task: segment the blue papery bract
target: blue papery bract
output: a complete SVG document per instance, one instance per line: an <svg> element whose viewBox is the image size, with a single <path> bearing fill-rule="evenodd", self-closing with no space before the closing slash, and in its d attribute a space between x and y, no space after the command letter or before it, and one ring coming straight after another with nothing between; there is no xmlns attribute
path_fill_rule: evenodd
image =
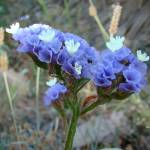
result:
<svg viewBox="0 0 150 150"><path fill-rule="evenodd" d="M131 93L140 92L140 88L134 83L120 83L119 86L119 90L124 92Z"/></svg>
<svg viewBox="0 0 150 150"><path fill-rule="evenodd" d="M61 95L66 93L67 91L67 89L63 84L57 83L51 87L49 87L45 93L44 98L44 102L45 106L48 106L52 103L59 99Z"/></svg>

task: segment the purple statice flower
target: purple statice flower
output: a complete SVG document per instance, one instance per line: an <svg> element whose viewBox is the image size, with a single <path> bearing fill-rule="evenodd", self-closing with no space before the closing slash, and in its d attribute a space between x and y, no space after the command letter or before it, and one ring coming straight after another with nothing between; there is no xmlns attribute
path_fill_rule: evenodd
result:
<svg viewBox="0 0 150 150"><path fill-rule="evenodd" d="M97 65L96 73L95 73L93 81L96 86L104 88L109 87L112 85L112 80L113 82L116 78L116 76L114 68L112 68L112 64L110 63L109 62L106 66L103 64L102 64L98 66Z"/></svg>
<svg viewBox="0 0 150 150"><path fill-rule="evenodd" d="M124 47L120 48L120 49L115 51L114 54L115 58L119 61L123 61L126 60L127 57L131 54L131 50L130 49L126 47Z"/></svg>
<svg viewBox="0 0 150 150"><path fill-rule="evenodd" d="M94 47L90 47L88 48L87 48L85 52L79 59L83 67L82 72L82 77L89 79L93 79L94 74L97 72L97 69L100 64L101 64L100 61L100 54Z"/></svg>
<svg viewBox="0 0 150 150"><path fill-rule="evenodd" d="M20 45L19 44L18 51L23 52L33 52L34 49L38 46L39 46L40 41L38 37L38 35L42 32L40 31L46 30L50 28L48 25L39 24L36 24L32 25L28 27L23 28L19 28L17 32L13 33L13 38L17 41L18 41Z"/></svg>
<svg viewBox="0 0 150 150"><path fill-rule="evenodd" d="M123 71L123 77L125 78L125 82L124 83L120 83L118 88L119 88L120 91L132 93L133 92L140 92L143 87L145 86L146 82L144 74L138 70L134 67L128 67L127 69Z"/></svg>
<svg viewBox="0 0 150 150"><path fill-rule="evenodd" d="M140 75L142 74L135 69L133 68L129 68L123 71L123 75L126 80L126 82L139 83L139 81L140 81L142 76Z"/></svg>
<svg viewBox="0 0 150 150"><path fill-rule="evenodd" d="M56 84L51 86L52 87L49 87L45 93L44 98L44 102L45 106L48 106L60 98L61 95L66 93L67 91L67 89L63 84L57 83Z"/></svg>
<svg viewBox="0 0 150 150"><path fill-rule="evenodd" d="M94 48L90 47L88 43L83 39L77 36L70 33L66 33L65 35L64 33L64 46L62 50L58 55L58 57L57 62L62 66L62 70L70 74L76 78L85 77L89 77L90 67L90 65L94 63L96 57L96 51ZM87 72L85 71L88 69L89 69Z"/></svg>
<svg viewBox="0 0 150 150"><path fill-rule="evenodd" d="M101 67L100 65L98 69L97 67L97 71L94 77L93 81L96 86L104 88L107 87L111 86L112 82L113 81L109 80L110 79L105 76L105 71L104 66L101 65Z"/></svg>
<svg viewBox="0 0 150 150"><path fill-rule="evenodd" d="M93 79L93 75L95 74L97 66L99 65L99 54L95 49L95 48L88 46L84 49L80 49L82 50L78 52L78 54L73 55L75 56L70 56L70 58L69 58L65 61L66 62L62 64L62 71L63 69L66 73L67 72L73 76L78 79L80 78Z"/></svg>
<svg viewBox="0 0 150 150"><path fill-rule="evenodd" d="M76 35L69 33L65 33L64 36L64 46L62 50L59 54L57 60L58 64L62 65L68 61L68 59L73 58L79 57L85 53L85 51L89 46L89 44L83 39Z"/></svg>
<svg viewBox="0 0 150 150"><path fill-rule="evenodd" d="M62 46L63 34L63 33L58 30L54 29L47 25L39 24L35 24L25 28L19 28L18 31L13 34L13 38L19 42L20 44L18 48L18 51L23 52L34 53L32 54L36 55L41 62L51 63L52 62L56 62L56 54L59 53L60 50Z"/></svg>
<svg viewBox="0 0 150 150"><path fill-rule="evenodd" d="M79 79L81 77L82 71L82 65L81 65L79 61L78 63L78 60L71 58L69 59L67 60L69 61L65 61L67 62L63 65L62 66L62 70L66 72L67 73L68 73L77 79Z"/></svg>
<svg viewBox="0 0 150 150"><path fill-rule="evenodd" d="M126 92L139 92L144 88L146 84L146 80L147 66L146 64L139 60L138 59L136 56L131 53L126 59L127 62L128 60L128 65L126 66L122 72L123 72L123 75L125 79L125 83L120 83L119 88L119 90Z"/></svg>
<svg viewBox="0 0 150 150"><path fill-rule="evenodd" d="M96 86L104 88L112 86L113 81L116 80L117 76L117 74L121 72L123 67L122 64L121 64L117 61L115 57L114 52L113 52L109 50L103 50L105 51L101 52L99 59L99 65L96 66L95 71L96 71L94 75L93 81Z"/></svg>
<svg viewBox="0 0 150 150"><path fill-rule="evenodd" d="M123 67L123 65L116 59L115 54L115 53L109 50L104 50L101 54L102 64L107 68L112 68L114 73L118 73L122 71Z"/></svg>

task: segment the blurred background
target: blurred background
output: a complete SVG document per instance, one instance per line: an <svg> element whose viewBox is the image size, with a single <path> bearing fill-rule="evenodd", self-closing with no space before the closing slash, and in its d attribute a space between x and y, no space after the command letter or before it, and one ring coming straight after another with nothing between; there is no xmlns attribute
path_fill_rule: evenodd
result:
<svg viewBox="0 0 150 150"><path fill-rule="evenodd" d="M35 106L36 86L36 68L37 68L29 57L23 54L16 52L17 43L14 42L8 34L0 30L0 40L3 40L2 50L7 52L9 63L9 68L7 72L8 82L16 116L18 128L19 128L19 140L16 141L14 135L15 131L13 126L11 113L5 88L2 72L0 70L0 150L10 149L37 150L35 149L48 150L63 150L64 140L64 126L61 119L55 109L51 107L45 108L42 101L43 93L46 88L46 82L48 78L47 71L41 69L40 76L40 92L39 90L40 107L41 129L37 140L36 121L36 110ZM113 147L125 150L150 150L150 81L147 86L139 95L134 95L123 101L114 101L99 107L93 111L84 116L80 119L74 141L74 148L77 150L99 150L103 148ZM89 16L89 0L0 0L0 27L7 28L11 23L19 22L23 28L24 27L36 23L44 23L58 29L76 34L84 38L93 46L100 50L105 49L105 44L98 27L93 17ZM106 30L108 30L113 11L113 6L119 2L122 7L122 12L118 31L118 35L125 36L126 38L126 45L134 50L141 49L145 51L150 55L150 0L93 0L100 18ZM89 84L85 89L80 94L88 96L95 92L92 86ZM3 35L5 35L4 41L3 39ZM150 62L148 62L148 66L150 66Z"/></svg>

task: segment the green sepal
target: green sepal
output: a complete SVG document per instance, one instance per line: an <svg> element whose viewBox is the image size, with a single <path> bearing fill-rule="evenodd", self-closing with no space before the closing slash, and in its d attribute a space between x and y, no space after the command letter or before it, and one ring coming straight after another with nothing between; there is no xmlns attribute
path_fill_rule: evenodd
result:
<svg viewBox="0 0 150 150"><path fill-rule="evenodd" d="M111 96L112 98L118 100L122 100L127 98L133 93L128 93L120 91L117 91L111 94Z"/></svg>

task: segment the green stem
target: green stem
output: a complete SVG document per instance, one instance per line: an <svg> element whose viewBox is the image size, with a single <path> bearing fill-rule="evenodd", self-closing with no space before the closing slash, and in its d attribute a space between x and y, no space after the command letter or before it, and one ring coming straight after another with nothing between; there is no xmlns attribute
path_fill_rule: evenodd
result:
<svg viewBox="0 0 150 150"><path fill-rule="evenodd" d="M11 111L14 125L16 132L17 136L18 134L17 125L16 121L15 112L13 107L12 98L11 96L9 87L7 77L7 73L5 72L3 72L3 76L6 90L8 98Z"/></svg>
<svg viewBox="0 0 150 150"><path fill-rule="evenodd" d="M81 115L83 115L88 112L92 110L98 106L106 103L110 101L110 99L101 99L99 100L98 98L98 100L85 108L81 111Z"/></svg>
<svg viewBox="0 0 150 150"><path fill-rule="evenodd" d="M97 14L96 13L96 17L95 15L94 18L95 20L98 25L99 29L102 34L103 37L106 43L109 39L109 36L104 27L102 23L100 18L99 18ZM93 1L91 0L89 0L90 5L91 5L95 7Z"/></svg>
<svg viewBox="0 0 150 150"><path fill-rule="evenodd" d="M104 26L103 26L101 21L99 17L96 15L94 18L97 23L101 33L102 33L102 35L106 43L109 39L109 36L105 29L104 30Z"/></svg>
<svg viewBox="0 0 150 150"><path fill-rule="evenodd" d="M38 132L40 128L40 119L39 106L39 87L40 73L40 69L38 66L36 76L36 124Z"/></svg>
<svg viewBox="0 0 150 150"><path fill-rule="evenodd" d="M76 107L73 111L73 113L69 128L66 141L65 145L65 149L63 150L72 150L74 136L75 136L76 129L78 120L79 117L77 108Z"/></svg>

